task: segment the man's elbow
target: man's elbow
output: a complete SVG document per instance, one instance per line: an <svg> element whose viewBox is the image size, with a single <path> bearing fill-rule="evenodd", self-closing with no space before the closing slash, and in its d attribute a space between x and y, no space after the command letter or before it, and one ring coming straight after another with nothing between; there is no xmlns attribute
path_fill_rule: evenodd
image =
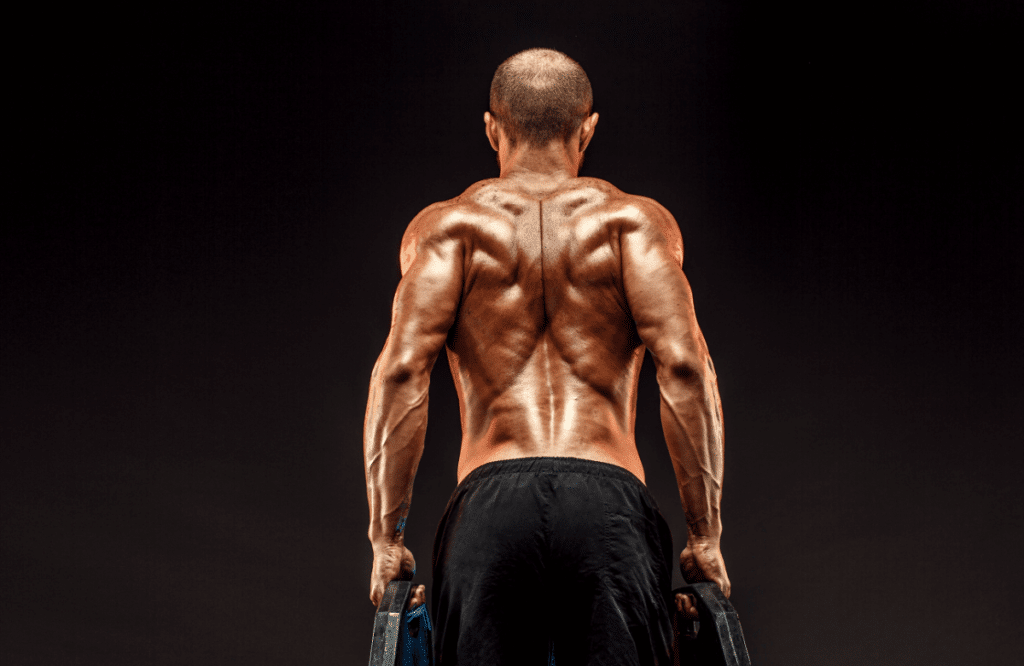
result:
<svg viewBox="0 0 1024 666"><path fill-rule="evenodd" d="M374 370L373 380L384 385L401 386L420 381L425 377L429 377L430 364L417 357L408 356L403 358L395 359L379 364Z"/></svg>
<svg viewBox="0 0 1024 666"><path fill-rule="evenodd" d="M669 363L663 366L659 375L671 381L686 384L693 384L698 385L703 383L706 374L700 363L690 360Z"/></svg>
<svg viewBox="0 0 1024 666"><path fill-rule="evenodd" d="M686 385L703 386L710 380L714 380L715 376L713 366L707 353L696 352L689 350L670 350L657 358L657 364L659 381Z"/></svg>

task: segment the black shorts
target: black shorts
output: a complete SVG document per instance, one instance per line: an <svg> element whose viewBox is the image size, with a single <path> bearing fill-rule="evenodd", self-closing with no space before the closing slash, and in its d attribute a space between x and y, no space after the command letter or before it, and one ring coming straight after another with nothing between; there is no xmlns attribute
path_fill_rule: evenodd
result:
<svg viewBox="0 0 1024 666"><path fill-rule="evenodd" d="M435 618L434 644L437 666L546 665L552 652L558 666L642 666L670 664L672 633L670 615L672 544L669 529L644 485L631 472L617 466L579 458L520 458L486 464L471 472L454 491L438 529L434 547L432 601Z"/></svg>

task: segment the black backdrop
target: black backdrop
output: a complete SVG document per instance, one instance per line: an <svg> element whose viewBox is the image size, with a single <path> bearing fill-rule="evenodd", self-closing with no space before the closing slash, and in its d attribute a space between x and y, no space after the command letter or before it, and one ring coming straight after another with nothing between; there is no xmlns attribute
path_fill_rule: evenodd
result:
<svg viewBox="0 0 1024 666"><path fill-rule="evenodd" d="M39 13L8 26L23 41L9 63L9 105L14 107L11 200L2 245L2 552L0 656L6 664L363 664L369 643L367 515L361 465L361 423L370 368L386 336L401 232L417 210L497 172L482 126L490 76L500 60L525 47L550 45L578 58L591 76L601 120L583 172L663 202L681 223L698 314L716 362L725 409L727 454L723 545L752 656L758 665L1011 663L1022 639L1022 395L1020 226L1022 213L1019 117L1021 11L1015 2L814 3L636 2L625 3L379 4L270 7L251 2L192 11L178 7ZM435 368L427 448L418 479L407 539L428 585L432 532L454 483L459 419L447 367ZM683 522L658 424L656 387L648 367L641 388L637 433L651 488L682 545Z"/></svg>

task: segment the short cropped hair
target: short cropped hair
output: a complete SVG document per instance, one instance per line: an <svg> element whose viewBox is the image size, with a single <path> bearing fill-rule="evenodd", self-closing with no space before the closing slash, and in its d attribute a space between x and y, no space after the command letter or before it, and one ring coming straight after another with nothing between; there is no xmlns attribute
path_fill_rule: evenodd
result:
<svg viewBox="0 0 1024 666"><path fill-rule="evenodd" d="M532 145L545 145L556 139L566 142L591 112L593 102L592 89L587 75L578 63L561 52L550 49L534 48L517 53L503 62L496 70L490 89L490 111L502 125L506 135L514 146L521 139Z"/></svg>

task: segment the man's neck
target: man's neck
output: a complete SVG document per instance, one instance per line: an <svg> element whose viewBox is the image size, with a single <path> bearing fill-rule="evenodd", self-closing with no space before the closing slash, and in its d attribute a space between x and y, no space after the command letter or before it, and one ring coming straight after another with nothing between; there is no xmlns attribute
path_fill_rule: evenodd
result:
<svg viewBox="0 0 1024 666"><path fill-rule="evenodd" d="M528 190L552 190L564 182L577 176L583 154L578 151L572 151L570 146L559 141L553 141L545 146L537 147L521 141L515 148L509 148L499 151L500 177L512 181Z"/></svg>

